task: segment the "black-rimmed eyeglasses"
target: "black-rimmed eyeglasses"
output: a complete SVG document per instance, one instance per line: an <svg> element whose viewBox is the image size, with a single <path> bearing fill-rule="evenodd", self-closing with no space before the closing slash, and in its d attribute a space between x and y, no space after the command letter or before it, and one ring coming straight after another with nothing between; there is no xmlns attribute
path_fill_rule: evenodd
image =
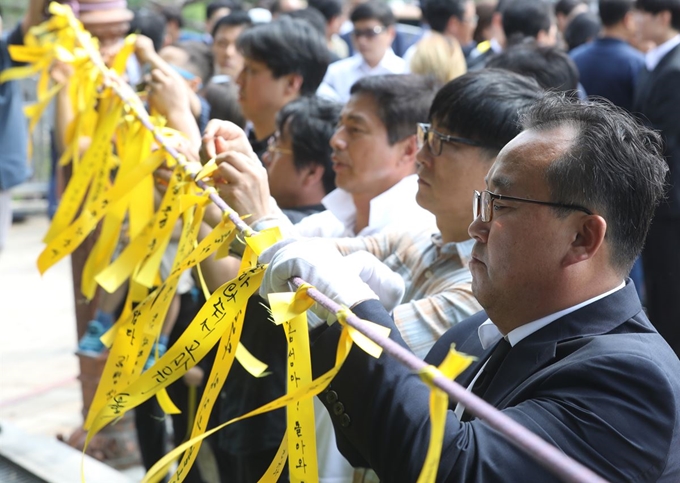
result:
<svg viewBox="0 0 680 483"><path fill-rule="evenodd" d="M427 143L430 154L435 157L441 155L444 143L458 143L476 147L484 147L484 145L480 142L465 138L446 135L431 128L431 124L425 123L417 123L417 138L418 148L421 149Z"/></svg>
<svg viewBox="0 0 680 483"><path fill-rule="evenodd" d="M475 190L473 198L473 220L476 220L479 215L481 217L481 221L486 223L491 221L493 217L494 200L504 200L520 202L524 202L580 211L590 215L594 213L586 208L578 205L539 201L535 200L514 197L501 195L485 190L481 192Z"/></svg>

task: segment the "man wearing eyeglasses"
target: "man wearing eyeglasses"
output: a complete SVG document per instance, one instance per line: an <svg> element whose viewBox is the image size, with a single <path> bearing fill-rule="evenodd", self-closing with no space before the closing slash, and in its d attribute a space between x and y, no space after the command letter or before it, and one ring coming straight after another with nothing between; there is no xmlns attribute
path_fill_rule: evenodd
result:
<svg viewBox="0 0 680 483"><path fill-rule="evenodd" d="M395 18L390 8L386 3L376 0L372 0L355 7L350 16L354 29L352 33L352 40L358 53L348 58L335 62L330 65L319 90L319 95L325 96L344 103L350 99L350 88L356 81L365 76L391 74L402 74L408 70L405 61L396 55L390 46L395 37Z"/></svg>
<svg viewBox="0 0 680 483"><path fill-rule="evenodd" d="M647 319L627 273L641 250L656 206L664 196L664 182L668 169L662 156L660 136L609 104L580 103L551 93L524 114L523 131L502 149L485 178L485 187L474 192L474 218L468 233L474 240L471 265L472 291L485 310L447 330L429 353L425 361L438 366L454 342L457 350L478 357L456 381L608 481L680 481L680 360ZM340 400L346 424L335 424L339 448L353 465L371 465L382 481L417 481L430 441L429 389L417 375L386 354L376 359L354 348L329 387L332 398L319 397L331 414ZM556 477L463 407L452 404L447 415L438 479L458 482L553 481ZM336 253L327 248L314 254L312 271L296 243L262 255L261 261L271 261L263 282L261 294L289 290L289 277L297 275L350 307L357 316L391 328L391 339L407 347L393 320L376 299L376 292L356 275L344 287L336 282L345 278ZM331 367L342 327L336 323L316 335L312 350L313 364L320 373ZM326 276L331 265L333 278Z"/></svg>

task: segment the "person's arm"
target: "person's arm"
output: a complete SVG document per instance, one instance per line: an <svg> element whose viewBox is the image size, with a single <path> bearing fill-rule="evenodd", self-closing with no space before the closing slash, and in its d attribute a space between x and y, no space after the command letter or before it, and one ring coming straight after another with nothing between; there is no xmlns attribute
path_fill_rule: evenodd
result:
<svg viewBox="0 0 680 483"><path fill-rule="evenodd" d="M574 344L571 339L559 344L543 342L540 337L521 341L513 360L528 373L511 375L515 380L510 397L502 402L503 413L611 481L655 481L663 472L672 449L674 430L679 425L676 395L680 390L669 374L671 367L661 367L649 357L648 345L632 338L616 339L603 335ZM426 456L430 434L429 407L430 389L417 375L385 352L377 360L355 346L331 384L332 398L319 397L329 412L338 436L338 447L352 464L369 464L383 481L416 481ZM465 482L524 481L531 475L531 481L554 481L554 476L480 419L462 424L451 409L447 413L438 481ZM301 250L289 245L274 255L264 276L261 293L288 291L288 277L297 274L332 298L339 297L359 317L390 328L390 338L402 346L407 347L390 315L374 297L365 298L361 278L347 269L328 252ZM311 347L315 377L332 367L342 326L336 323L322 331ZM650 344L662 344L657 335L647 334ZM542 353L544 358L543 368L531 365ZM443 343L452 342L448 333L442 339ZM312 262L305 260L308 251Z"/></svg>
<svg viewBox="0 0 680 483"><path fill-rule="evenodd" d="M43 21L43 13L45 6L45 0L30 0L27 11L21 23L21 27L22 35L26 36L26 34L30 28L39 24Z"/></svg>

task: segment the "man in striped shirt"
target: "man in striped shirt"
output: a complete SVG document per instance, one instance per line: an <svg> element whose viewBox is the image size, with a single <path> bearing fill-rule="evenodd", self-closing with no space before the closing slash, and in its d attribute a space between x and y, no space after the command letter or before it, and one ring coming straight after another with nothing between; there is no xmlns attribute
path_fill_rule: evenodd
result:
<svg viewBox="0 0 680 483"><path fill-rule="evenodd" d="M485 190L484 178L502 146L519 133L519 114L541 97L541 88L526 78L503 71L492 69L469 73L449 83L439 91L432 104L429 115L430 124L420 124L418 130L419 151L417 157L419 182L416 198L419 205L434 213L438 230L409 230L410 220L405 218L401 227L367 237L336 239L336 245L343 255L363 250L369 252L402 277L405 283L405 292L401 304L394 309L393 316L403 338L416 355L423 357L441 335L453 325L482 309L471 292L471 276L468 266L473 241L468 234L468 227L472 219L472 192Z"/></svg>

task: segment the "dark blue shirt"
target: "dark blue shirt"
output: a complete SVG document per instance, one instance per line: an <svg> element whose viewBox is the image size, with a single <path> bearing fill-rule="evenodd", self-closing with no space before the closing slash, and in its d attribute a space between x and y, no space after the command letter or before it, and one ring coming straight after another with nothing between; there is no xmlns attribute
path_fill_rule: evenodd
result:
<svg viewBox="0 0 680 483"><path fill-rule="evenodd" d="M644 55L622 40L611 38L599 38L591 42L578 47L569 54L577 65L580 75L580 82L589 96L600 96L606 98L616 105L630 111L633 103L634 89L638 74L644 66Z"/></svg>
<svg viewBox="0 0 680 483"><path fill-rule="evenodd" d="M23 113L23 98L19 83L15 80L0 84L0 191L7 190L21 183L27 179L29 174L27 163L27 123ZM0 72L14 66L8 51L8 44L23 44L23 38L20 24L12 32L0 38Z"/></svg>

